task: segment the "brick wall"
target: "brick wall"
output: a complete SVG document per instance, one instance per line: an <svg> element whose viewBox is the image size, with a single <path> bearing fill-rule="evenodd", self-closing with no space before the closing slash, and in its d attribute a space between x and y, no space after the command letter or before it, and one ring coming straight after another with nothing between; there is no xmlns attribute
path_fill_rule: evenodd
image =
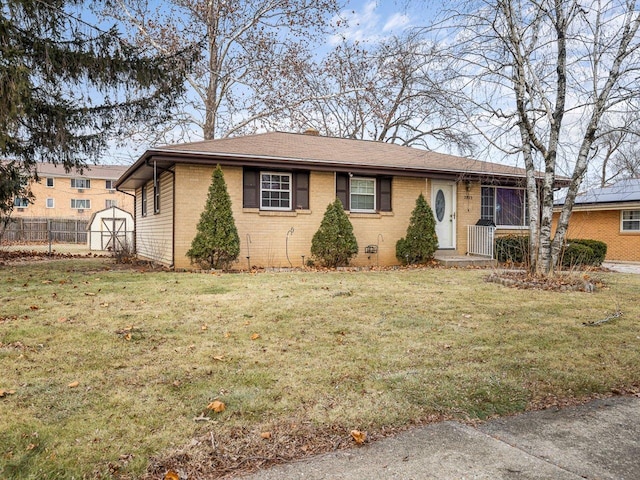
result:
<svg viewBox="0 0 640 480"><path fill-rule="evenodd" d="M224 167L225 179L231 198L234 217L240 238L241 250L237 268L247 268L249 255L251 265L277 267L302 266L302 257L309 260L312 237L319 227L327 206L335 200L335 178L332 172L310 172L310 209L291 212L276 212L242 208L242 167ZM375 214L349 214L359 246L359 253L351 263L357 266L398 263L395 257L395 242L405 234L417 196L422 192L428 199L427 180L415 178L395 177L392 186L392 211ZM176 165L176 217L180 221L175 233L175 268L192 268L186 254L196 233L196 226L205 203L213 167ZM365 254L366 245L379 245L378 254Z"/></svg>
<svg viewBox="0 0 640 480"><path fill-rule="evenodd" d="M633 233L629 232L621 232L621 210L602 210L600 211L573 211L570 220L567 238L579 238L600 240L607 244L606 260L631 261L640 261L640 232ZM558 214L554 214L554 227L557 222Z"/></svg>
<svg viewBox="0 0 640 480"><path fill-rule="evenodd" d="M76 178L90 178L90 188L86 189L71 188L71 177L48 177L53 179L53 187L47 187L47 177L42 177L39 182L31 182L30 187L34 197L34 201L24 208L15 208L11 217L36 217L89 219L93 213L107 208L107 200L116 201L116 206L133 214L133 207L134 201L132 196L106 188L106 179L92 178L85 175ZM71 199L90 200L90 208L80 209L71 209ZM53 208L47 208L47 199L53 199Z"/></svg>

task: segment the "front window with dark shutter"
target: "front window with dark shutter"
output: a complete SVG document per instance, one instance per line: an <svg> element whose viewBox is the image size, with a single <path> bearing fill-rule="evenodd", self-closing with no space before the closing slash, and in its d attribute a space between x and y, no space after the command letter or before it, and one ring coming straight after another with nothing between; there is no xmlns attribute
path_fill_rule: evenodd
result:
<svg viewBox="0 0 640 480"><path fill-rule="evenodd" d="M378 187L378 207L379 211L384 212L392 212L392 205L391 201L392 195L392 177L381 177L377 179Z"/></svg>
<svg viewBox="0 0 640 480"><path fill-rule="evenodd" d="M266 210L291 210L291 174L268 172L261 172L260 177L260 208Z"/></svg>
<svg viewBox="0 0 640 480"><path fill-rule="evenodd" d="M345 210L349 210L355 213L392 212L392 177L355 177L346 173L336 172L336 196L342 203Z"/></svg>
<svg viewBox="0 0 640 480"><path fill-rule="evenodd" d="M294 174L295 196L295 209L309 209L309 172L297 172Z"/></svg>
<svg viewBox="0 0 640 480"><path fill-rule="evenodd" d="M309 172L295 172L261 171L249 168L245 168L243 172L243 208L258 208L262 210L289 211L300 209L309 209Z"/></svg>
<svg viewBox="0 0 640 480"><path fill-rule="evenodd" d="M351 212L357 212L370 213L376 211L376 193L375 189L376 183L374 178L360 178L352 177L350 183L350 196Z"/></svg>

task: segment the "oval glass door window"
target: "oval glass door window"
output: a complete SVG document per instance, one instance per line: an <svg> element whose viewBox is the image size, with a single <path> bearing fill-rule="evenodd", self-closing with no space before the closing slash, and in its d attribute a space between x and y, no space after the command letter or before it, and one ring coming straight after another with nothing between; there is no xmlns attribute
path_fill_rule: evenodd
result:
<svg viewBox="0 0 640 480"><path fill-rule="evenodd" d="M445 196L443 190L438 190L435 200L435 205L436 215L438 222L442 222L444 218L445 212Z"/></svg>

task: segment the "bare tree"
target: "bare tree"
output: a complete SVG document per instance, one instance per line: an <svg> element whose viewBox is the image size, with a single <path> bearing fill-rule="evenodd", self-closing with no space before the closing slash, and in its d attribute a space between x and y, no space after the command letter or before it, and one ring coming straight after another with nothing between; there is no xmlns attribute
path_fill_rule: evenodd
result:
<svg viewBox="0 0 640 480"><path fill-rule="evenodd" d="M606 119L611 125L616 123L618 114L640 96L637 86L640 65L638 29L640 22L640 13L634 0L471 0L457 2L458 9L439 25L440 31L449 34L451 67L460 74L456 92L469 102L468 116L479 131L496 146L522 156L527 172L526 179L530 222L531 256L531 272L545 275L553 273L563 244L576 195L593 156L593 147ZM555 179L566 168L571 179L554 236L552 226ZM541 169L542 179L535 173Z"/></svg>
<svg viewBox="0 0 640 480"><path fill-rule="evenodd" d="M620 179L629 178L640 178L640 144L640 118L637 114L622 116L618 125L609 127L607 123L603 126L602 133L595 142L593 158L601 162L597 180L600 187L604 187Z"/></svg>
<svg viewBox="0 0 640 480"><path fill-rule="evenodd" d="M189 139L194 135L210 139L251 131L264 119L276 117L288 105L289 99L286 94L291 88L273 88L287 83L296 70L298 63L305 59L313 42L329 28L331 16L339 11L337 0L169 0L160 7L154 7L146 0L115 0L116 7L103 10L103 14L118 19L130 27L130 32L136 43L165 54L184 48L185 44L199 45L202 53L202 60L186 79L190 87L188 95L184 96L172 122L166 123L166 130L152 132L161 138L151 138L152 142ZM264 94L264 89L269 89L269 95Z"/></svg>
<svg viewBox="0 0 640 480"><path fill-rule="evenodd" d="M413 30L399 37L393 36L372 45L346 42L337 46L322 61L299 72L300 91L307 92L307 99L301 98L305 106L290 112L293 124L299 126L313 126L327 135L374 140L432 149L443 146L453 146L464 152L470 152L473 146L468 135L464 131L458 110L452 104L443 88L445 71L439 63L439 54L434 45L418 30Z"/></svg>

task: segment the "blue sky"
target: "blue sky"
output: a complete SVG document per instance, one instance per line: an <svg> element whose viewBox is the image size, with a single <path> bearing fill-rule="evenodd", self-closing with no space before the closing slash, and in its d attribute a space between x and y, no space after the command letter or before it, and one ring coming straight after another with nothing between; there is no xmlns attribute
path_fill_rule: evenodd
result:
<svg viewBox="0 0 640 480"><path fill-rule="evenodd" d="M348 29L341 32L341 36L328 37L327 42L328 46L340 43L343 36L347 41L370 42L377 42L388 36L401 34L405 29L425 24L432 15L435 6L441 2L434 0L346 0L346 5L341 11L339 17L348 22ZM103 163L114 163L127 164L132 162L151 145L130 145L126 147L114 147L103 159ZM153 0L150 3L162 8L163 0ZM105 22L109 25L113 22Z"/></svg>
<svg viewBox="0 0 640 480"><path fill-rule="evenodd" d="M363 41L374 40L395 33L400 33L402 30L411 26L411 21L409 15L408 9L398 2L389 0L385 1L367 0L353 0L342 10L341 14L348 22L349 28L347 32L347 39L355 41Z"/></svg>

